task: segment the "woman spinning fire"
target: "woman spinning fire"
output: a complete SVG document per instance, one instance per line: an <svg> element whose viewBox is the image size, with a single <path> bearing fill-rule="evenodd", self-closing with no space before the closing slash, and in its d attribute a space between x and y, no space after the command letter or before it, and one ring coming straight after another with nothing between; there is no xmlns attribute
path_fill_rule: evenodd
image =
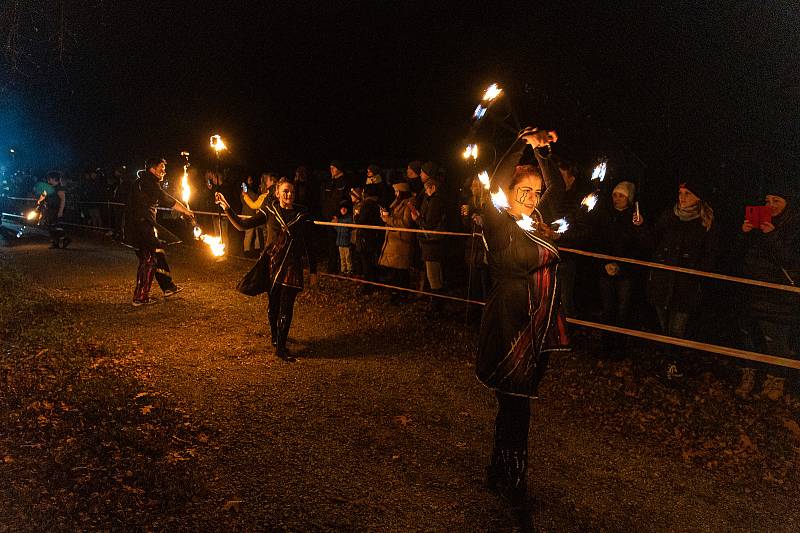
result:
<svg viewBox="0 0 800 533"><path fill-rule="evenodd" d="M557 236L549 226L553 220L552 213L564 191L564 184L557 168L541 155L542 148L557 140L556 132L525 128L499 163L490 182L491 197L496 209L489 207L484 212L484 237L492 283L492 287L482 317L476 373L481 382L495 391L499 405L496 418L494 448L487 474L487 485L506 497L515 508L525 508L528 437L531 398L536 398L538 386L547 365L549 352L568 349L565 321L560 309L556 273L560 257L554 241ZM517 165L527 145L533 146L538 165ZM547 190L542 196L543 180Z"/></svg>
<svg viewBox="0 0 800 533"><path fill-rule="evenodd" d="M239 285L239 290L249 296L265 292L269 295L268 313L272 343L279 358L287 362L297 361L285 347L293 314L293 308L296 296L303 288L303 257L308 257L311 285L316 284L316 264L311 238L313 228L311 220L305 208L294 204L294 184L283 177L277 184L277 199L268 199L251 218L244 219L231 210L229 203L221 193L216 193L215 200L224 210L226 215L236 229L242 231L266 224L266 234L264 251L256 264Z"/></svg>

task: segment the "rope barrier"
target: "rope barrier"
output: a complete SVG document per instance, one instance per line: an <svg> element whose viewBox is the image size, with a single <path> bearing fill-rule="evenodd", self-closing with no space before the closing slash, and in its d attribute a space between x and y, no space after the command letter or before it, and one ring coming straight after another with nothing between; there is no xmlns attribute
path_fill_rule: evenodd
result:
<svg viewBox="0 0 800 533"><path fill-rule="evenodd" d="M422 233L432 235L443 235L463 237L479 236L480 234L467 233L463 232L453 232L430 230L411 228L406 228L386 226L365 225L350 223L339 223L319 221L314 221L315 225L327 226L346 227L361 229L370 229L388 231L394 231L412 233Z"/></svg>
<svg viewBox="0 0 800 533"><path fill-rule="evenodd" d="M796 369L800 369L800 360L791 359L733 348L625 328L589 321L567 317L566 321L572 324L656 342L673 345L726 356ZM410 293L439 298L451 301L485 306L485 302L418 290L328 273L319 273L324 277L360 283ZM680 267L671 267L667 269L685 273L705 276L723 280L762 286L795 292L800 292L800 288L780 285L693 270ZM625 258L622 258L562 247L561 251L614 261L623 261L650 267L662 268L666 265ZM379 226L365 226L350 224L315 222L320 225L343 225L360 228L391 230L402 228L390 228ZM74 224L68 224L75 227L83 227L98 230L109 230L112 228L103 228ZM2 213L3 217L8 216L23 218L21 215ZM459 236L471 236L480 234L454 233ZM199 214L220 215L217 213L195 212ZM426 232L423 230L411 230L417 232ZM448 235L452 232L441 232Z"/></svg>
<svg viewBox="0 0 800 533"><path fill-rule="evenodd" d="M564 251L570 253L613 261L624 262L648 267L694 275L698 276L750 285L763 287L790 292L800 293L800 287L773 283L726 275L692 269L681 267L628 258L617 257L603 254L568 248L559 248L559 251Z"/></svg>
<svg viewBox="0 0 800 533"><path fill-rule="evenodd" d="M795 293L800 294L800 287L751 279L665 264L623 257L614 256L572 248L560 247L558 251L589 257L631 264L713 279ZM339 223L320 221L314 221L314 225L338 227L347 227L357 229L365 229L414 233L423 233L429 235L442 235L464 237L480 237L481 233L453 232L370 225L363 225L348 223ZM196 214L222 218L222 214L204 211L192 211ZM8 197L15 200L36 201L36 199ZM159 210L170 211L170 208L158 208ZM109 204L123 206L126 204L116 203Z"/></svg>

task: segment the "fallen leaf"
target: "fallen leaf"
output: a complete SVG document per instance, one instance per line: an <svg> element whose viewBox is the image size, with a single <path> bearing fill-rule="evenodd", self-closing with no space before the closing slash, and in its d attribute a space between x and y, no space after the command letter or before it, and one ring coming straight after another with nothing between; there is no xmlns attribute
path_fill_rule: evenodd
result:
<svg viewBox="0 0 800 533"><path fill-rule="evenodd" d="M393 419L402 426L406 426L412 422L412 420L411 416L407 414L397 416Z"/></svg>
<svg viewBox="0 0 800 533"><path fill-rule="evenodd" d="M134 400L135 400L148 395L148 392L142 392L140 393L139 393L134 396Z"/></svg>
<svg viewBox="0 0 800 533"><path fill-rule="evenodd" d="M3 458L3 462L6 464L9 464L14 463L15 460L13 456L9 455L5 455Z"/></svg>
<svg viewBox="0 0 800 533"><path fill-rule="evenodd" d="M205 434L204 433L200 433L197 438L199 442L203 443L207 443L209 441L209 437Z"/></svg>
<svg viewBox="0 0 800 533"><path fill-rule="evenodd" d="M800 425L795 421L791 419L785 419L783 422L783 426L789 430L796 439L800 440Z"/></svg>
<svg viewBox="0 0 800 533"><path fill-rule="evenodd" d="M148 405L141 407L140 410L142 414L149 414L152 410L153 406L151 405Z"/></svg>
<svg viewBox="0 0 800 533"><path fill-rule="evenodd" d="M239 512L240 506L242 500L237 499L233 499L225 502L223 506L223 511L232 511Z"/></svg>

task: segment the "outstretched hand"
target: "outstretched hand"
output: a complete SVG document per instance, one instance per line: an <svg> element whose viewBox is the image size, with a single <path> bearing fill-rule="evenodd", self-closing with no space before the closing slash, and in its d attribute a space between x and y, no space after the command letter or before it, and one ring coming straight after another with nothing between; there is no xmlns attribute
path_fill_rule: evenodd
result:
<svg viewBox="0 0 800 533"><path fill-rule="evenodd" d="M226 210L230 208L230 205L222 193L216 191L215 196L215 203L220 206L223 210Z"/></svg>

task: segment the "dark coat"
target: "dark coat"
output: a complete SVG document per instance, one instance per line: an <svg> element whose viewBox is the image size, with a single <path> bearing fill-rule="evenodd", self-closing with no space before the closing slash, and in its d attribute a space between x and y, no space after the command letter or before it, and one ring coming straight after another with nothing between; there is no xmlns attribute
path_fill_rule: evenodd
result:
<svg viewBox="0 0 800 533"><path fill-rule="evenodd" d="M338 215L340 202L350 199L350 191L352 187L352 180L346 173L340 177L335 179L329 176L322 184L320 192L321 212L322 220L329 221L335 216Z"/></svg>
<svg viewBox="0 0 800 533"><path fill-rule="evenodd" d="M375 265L378 259L378 255L383 245L385 233L381 230L355 228L352 233L352 240L355 246L356 250L368 258L374 258ZM358 205L358 209L354 208L353 222L356 224L372 226L382 226L384 225L380 215L380 207L375 197L368 196Z"/></svg>
<svg viewBox="0 0 800 533"><path fill-rule="evenodd" d="M484 212L484 239L486 244L492 286L482 317L476 366L476 374L479 380L488 387L505 393L533 397L537 395L538 385L546 369L550 352L568 349L566 323L559 304L559 293L556 274L559 261L559 253L553 242L533 232L523 230L507 212L500 212L492 206L487 206ZM552 216L554 203L559 203L563 185L560 175L554 174L549 163L538 158L548 190L540 202L540 210ZM501 162L493 177L493 190L501 183L507 185L525 146L520 140Z"/></svg>
<svg viewBox="0 0 800 533"><path fill-rule="evenodd" d="M773 219L774 231L765 234L757 228L741 235L740 243L744 245L743 256L743 276L754 279L779 284L800 286L800 210L787 208L781 215ZM796 325L800 323L800 294L752 286L745 288L745 300L749 306L753 319Z"/></svg>
<svg viewBox="0 0 800 533"><path fill-rule="evenodd" d="M445 203L438 189L433 195L424 197L420 210L420 215L416 222L419 228L436 231L446 231L446 224ZM423 261L441 262L444 258L444 240L445 236L439 235L422 233L417 236L420 243Z"/></svg>
<svg viewBox="0 0 800 533"><path fill-rule="evenodd" d="M715 223L708 232L699 219L682 222L672 210L668 210L651 229L645 233L647 240L654 245L652 261L664 264L705 271L713 271L720 251L719 234ZM680 312L691 313L700 305L702 298L703 277L657 269L651 269L647 281L647 295L649 303L655 307L665 308Z"/></svg>
<svg viewBox="0 0 800 533"><path fill-rule="evenodd" d="M278 201L267 202L250 218L245 219L240 217L231 209L226 210L226 214L235 228L242 231L264 225L266 228L265 245L256 267L268 262L268 268L261 269L268 278L266 288L269 292L276 284L303 289L303 259L307 257L310 273L316 273L316 263L312 241L313 223L307 211L304 207L295 204L292 209L285 209L280 206Z"/></svg>
<svg viewBox="0 0 800 533"><path fill-rule="evenodd" d="M177 200L161 188L161 180L149 171L143 171L137 178L130 192L129 202L126 208L125 219L124 242L137 249L157 249L166 244L179 242L178 238L157 223L157 208L162 207L172 208Z"/></svg>
<svg viewBox="0 0 800 533"><path fill-rule="evenodd" d="M635 226L633 222L634 208L630 207L621 211L616 210L612 205L604 208L598 208L589 213L587 226L591 231L590 244L590 249L595 252L613 256L640 259L646 256L646 251L643 240L645 230L643 226ZM629 277L636 267L628 263L622 262L616 262L620 269L618 277ZM603 276L608 276L604 268L611 260L599 260L595 262L597 267Z"/></svg>

